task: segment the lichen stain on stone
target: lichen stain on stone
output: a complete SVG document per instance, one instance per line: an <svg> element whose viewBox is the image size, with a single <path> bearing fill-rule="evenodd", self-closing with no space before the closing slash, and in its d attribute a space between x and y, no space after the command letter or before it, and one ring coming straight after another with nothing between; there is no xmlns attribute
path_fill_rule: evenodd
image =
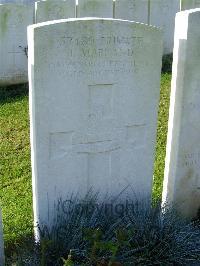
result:
<svg viewBox="0 0 200 266"><path fill-rule="evenodd" d="M94 11L96 11L101 4L100 3L100 2L93 0L89 0L91 1L87 1L83 6L83 9L89 10L87 9Z"/></svg>
<svg viewBox="0 0 200 266"><path fill-rule="evenodd" d="M51 4L53 4L49 1L45 1L45 2L40 3L43 4L44 4L44 8L45 16L48 17L51 10Z"/></svg>
<svg viewBox="0 0 200 266"><path fill-rule="evenodd" d="M10 10L5 8L3 11L3 12L0 13L0 37L3 37L5 34L8 28L8 21L10 13Z"/></svg>

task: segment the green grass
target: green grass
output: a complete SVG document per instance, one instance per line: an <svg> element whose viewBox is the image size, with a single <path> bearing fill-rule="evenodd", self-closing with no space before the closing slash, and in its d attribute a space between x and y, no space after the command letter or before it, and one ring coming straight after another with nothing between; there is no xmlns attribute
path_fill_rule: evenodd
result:
<svg viewBox="0 0 200 266"><path fill-rule="evenodd" d="M28 100L28 93L27 86L23 85L17 87L3 88L0 89L0 183L1 187L0 192L0 198L3 214L4 234L6 246L14 246L22 240L26 236L30 235L32 232L32 205L31 182L30 157L29 132Z"/></svg>
<svg viewBox="0 0 200 266"><path fill-rule="evenodd" d="M27 86L22 85L17 87L3 88L0 89L0 169L0 182L1 187L0 194L0 203L2 207L3 213L4 233L7 252L23 241L32 234L32 204L31 181L30 153L29 132L28 99L28 91ZM155 199L160 199L162 190L162 185L164 166L165 151L167 127L168 111L170 84L171 74L163 74L161 82L161 95L159 116L155 166L153 195Z"/></svg>
<svg viewBox="0 0 200 266"><path fill-rule="evenodd" d="M162 190L162 186L164 174L165 156L166 150L166 146L167 132L168 124L169 104L169 100L171 84L171 74L163 74L161 80L160 102L159 105L158 124L157 137L156 154L154 172L153 198L156 201L161 199Z"/></svg>

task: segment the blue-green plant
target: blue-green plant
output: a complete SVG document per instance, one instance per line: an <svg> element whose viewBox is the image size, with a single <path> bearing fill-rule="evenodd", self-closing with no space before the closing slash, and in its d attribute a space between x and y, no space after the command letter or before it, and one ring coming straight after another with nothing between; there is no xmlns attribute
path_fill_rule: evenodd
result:
<svg viewBox="0 0 200 266"><path fill-rule="evenodd" d="M58 204L58 214L55 225L50 230L45 226L40 228L41 234L41 243L49 243L42 248L42 244L36 248L38 255L42 253L39 264L34 265L41 265L41 260L43 265L66 266L93 266L102 265L102 260L106 266L114 265L115 262L120 263L124 266L137 265L200 265L200 229L199 222L189 222L184 220L180 217L171 209L167 209L163 212L161 206L152 206L146 201L137 202L129 200L128 206L120 196L116 199L110 201L114 207L119 203L127 206L125 211L121 213L103 211L103 208L97 207L100 201L103 206L109 202L105 199L101 202L97 194L90 193L83 199L78 199L78 197L72 196L68 205L63 208L64 201L60 200ZM81 209L76 207L81 205Z"/></svg>

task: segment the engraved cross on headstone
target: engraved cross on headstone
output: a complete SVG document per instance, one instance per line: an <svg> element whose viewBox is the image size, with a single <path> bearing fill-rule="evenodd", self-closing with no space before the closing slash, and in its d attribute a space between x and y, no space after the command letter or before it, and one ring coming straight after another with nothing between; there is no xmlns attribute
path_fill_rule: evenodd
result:
<svg viewBox="0 0 200 266"><path fill-rule="evenodd" d="M107 84L93 84L88 86L88 101L89 105L88 114L88 121L91 128L60 132L55 132L50 134L50 160L58 160L64 158L74 158L81 157L84 162L83 165L85 165L84 170L87 182L87 186L89 189L95 176L95 182L103 177L101 176L107 177L107 179L114 180L116 176L120 176L120 152L123 150L139 148L143 146L145 142L145 134L146 124L130 124L113 129L110 125L110 121L114 120L113 114L114 106L114 99L115 93L114 88L114 84L109 83ZM99 133L98 130L99 123L104 123L105 127L103 130L102 126Z"/></svg>

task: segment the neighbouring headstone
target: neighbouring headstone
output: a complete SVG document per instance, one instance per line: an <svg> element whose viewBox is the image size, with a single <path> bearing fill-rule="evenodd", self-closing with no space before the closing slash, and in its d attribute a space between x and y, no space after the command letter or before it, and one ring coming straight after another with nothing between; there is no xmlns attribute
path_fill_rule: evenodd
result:
<svg viewBox="0 0 200 266"><path fill-rule="evenodd" d="M33 3L36 1L32 0L0 0L0 4L6 4L11 3L20 4L18 3L22 4Z"/></svg>
<svg viewBox="0 0 200 266"><path fill-rule="evenodd" d="M0 210L0 265L3 266L5 262L4 252L4 248L3 235L3 228L2 219L1 208Z"/></svg>
<svg viewBox="0 0 200 266"><path fill-rule="evenodd" d="M181 10L185 10L192 9L200 7L200 0L181 0Z"/></svg>
<svg viewBox="0 0 200 266"><path fill-rule="evenodd" d="M109 18L113 18L113 0L80 0L78 1L77 12L77 16L78 18L83 17L96 17Z"/></svg>
<svg viewBox="0 0 200 266"><path fill-rule="evenodd" d="M76 3L75 0L58 1L50 1L46 0L48 1L40 1L35 3L35 23L45 22L46 21L62 19L71 18L75 18Z"/></svg>
<svg viewBox="0 0 200 266"><path fill-rule="evenodd" d="M188 217L195 217L200 209L200 122L200 51L199 47L200 33L199 27L200 23L200 9L180 12L176 16L175 39L173 71L171 97L168 133L167 149L163 195L163 203L173 204L181 215Z"/></svg>
<svg viewBox="0 0 200 266"><path fill-rule="evenodd" d="M33 9L30 5L18 4L6 4L0 5L0 68L0 85L8 85L26 82L28 81L28 75L27 52L27 26L33 23Z"/></svg>
<svg viewBox="0 0 200 266"><path fill-rule="evenodd" d="M124 190L132 199L151 198L155 143L160 84L160 77L162 50L162 34L159 29L134 22L118 20L90 18L91 19L74 19L50 22L39 25L30 26L28 30L29 59L30 101L32 158L33 180L33 192L35 223L52 225L55 215L57 202L59 198L66 200L75 192L82 198L91 188L101 194L117 195Z"/></svg>
<svg viewBox="0 0 200 266"><path fill-rule="evenodd" d="M150 3L150 24L162 28L164 33L164 54L168 54L173 52L174 41L174 37L175 17L176 13L180 11L180 0L151 0Z"/></svg>
<svg viewBox="0 0 200 266"><path fill-rule="evenodd" d="M149 19L149 14L150 0L116 0L115 3L115 18L123 19L128 20L145 23L148 24Z"/></svg>

